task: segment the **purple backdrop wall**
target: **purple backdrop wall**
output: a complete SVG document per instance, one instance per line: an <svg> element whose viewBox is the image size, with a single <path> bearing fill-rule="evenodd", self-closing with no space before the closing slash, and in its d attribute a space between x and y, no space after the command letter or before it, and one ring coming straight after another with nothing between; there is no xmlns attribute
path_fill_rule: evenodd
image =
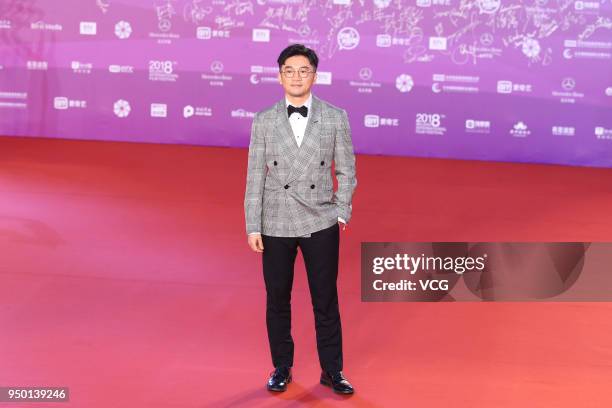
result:
<svg viewBox="0 0 612 408"><path fill-rule="evenodd" d="M276 78L278 53L289 43L301 42L315 49L320 56L319 79L312 92L349 112L356 151L363 153L551 163L612 167L612 0L497 0L330 1L126 0L0 0L0 134L12 135L232 146L247 146L252 115L283 97Z"/></svg>

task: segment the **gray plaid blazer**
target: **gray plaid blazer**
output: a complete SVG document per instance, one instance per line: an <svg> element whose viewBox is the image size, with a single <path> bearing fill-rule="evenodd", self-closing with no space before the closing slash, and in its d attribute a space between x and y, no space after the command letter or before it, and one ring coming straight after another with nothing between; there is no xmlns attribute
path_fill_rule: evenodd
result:
<svg viewBox="0 0 612 408"><path fill-rule="evenodd" d="M348 223L351 217L351 199L356 186L355 161L347 112L324 101L313 95L306 129L301 145L297 145L288 117L284 98L274 105L257 113L253 121L249 148L246 187L244 203L247 233L260 232L265 235L288 237L307 236L311 233L333 226L341 216ZM335 164L335 174L338 181L338 190L334 192L331 170L333 160Z"/></svg>

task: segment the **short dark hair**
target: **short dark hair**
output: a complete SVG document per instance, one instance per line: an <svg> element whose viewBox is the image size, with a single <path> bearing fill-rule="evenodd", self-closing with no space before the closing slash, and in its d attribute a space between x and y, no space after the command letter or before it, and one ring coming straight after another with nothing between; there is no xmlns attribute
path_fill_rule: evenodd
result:
<svg viewBox="0 0 612 408"><path fill-rule="evenodd" d="M277 61L279 66L279 71L285 63L287 59L293 56L300 55L307 57L310 63L314 68L315 72L317 69L319 59L314 50L308 48L302 44L292 44L284 49L280 54Z"/></svg>

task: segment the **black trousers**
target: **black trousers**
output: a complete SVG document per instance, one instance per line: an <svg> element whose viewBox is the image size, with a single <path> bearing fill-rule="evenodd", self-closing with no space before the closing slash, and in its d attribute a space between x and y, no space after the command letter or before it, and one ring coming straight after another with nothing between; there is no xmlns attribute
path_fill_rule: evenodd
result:
<svg viewBox="0 0 612 408"><path fill-rule="evenodd" d="M339 244L339 227L337 223L330 227L313 233L308 237L275 237L262 235L264 248L263 257L263 271L267 295L266 318L267 329L273 365L292 367L294 359L294 343L291 334L291 295L294 273L294 265L298 247L301 249L305 264L314 314L317 346L320 365L323 370L341 371L343 366L341 324L339 311L337 287Z"/></svg>

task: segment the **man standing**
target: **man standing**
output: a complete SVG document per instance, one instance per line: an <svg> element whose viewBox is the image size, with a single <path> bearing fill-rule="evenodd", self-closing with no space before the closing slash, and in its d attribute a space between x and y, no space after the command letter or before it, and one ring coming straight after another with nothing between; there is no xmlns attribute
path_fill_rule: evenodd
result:
<svg viewBox="0 0 612 408"><path fill-rule="evenodd" d="M339 242L339 224L344 230L351 217L351 200L356 185L355 164L350 128L346 111L330 104L313 95L310 90L316 79L318 57L314 51L300 44L294 44L283 50L277 60L279 67L278 79L285 92L284 98L271 107L257 113L254 118L249 148L247 182L244 202L248 243L252 250L262 253L263 271L267 294L266 321L272 360L275 369L268 380L267 388L272 391L285 391L292 378L294 344L291 334L291 309L290 302L297 248L301 250L305 263L315 319L316 336L319 361L322 370L320 383L331 387L338 393L350 394L355 391L343 374L342 338L337 289ZM335 172L339 189L334 193L331 171L332 159L335 164Z"/></svg>

